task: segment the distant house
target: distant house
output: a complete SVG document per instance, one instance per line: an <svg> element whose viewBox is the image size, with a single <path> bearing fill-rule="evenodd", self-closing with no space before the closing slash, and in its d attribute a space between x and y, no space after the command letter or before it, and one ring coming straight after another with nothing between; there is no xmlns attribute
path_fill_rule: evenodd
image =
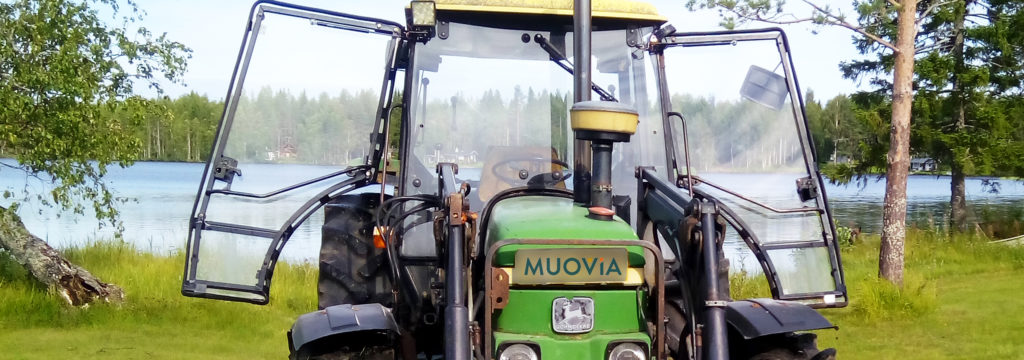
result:
<svg viewBox="0 0 1024 360"><path fill-rule="evenodd" d="M845 155L841 155L833 154L830 160L834 163L848 164L852 163L852 159L849 157Z"/></svg>
<svg viewBox="0 0 1024 360"><path fill-rule="evenodd" d="M934 159L928 158L912 158L911 160L910 171L923 172L933 172L937 170L937 163Z"/></svg>

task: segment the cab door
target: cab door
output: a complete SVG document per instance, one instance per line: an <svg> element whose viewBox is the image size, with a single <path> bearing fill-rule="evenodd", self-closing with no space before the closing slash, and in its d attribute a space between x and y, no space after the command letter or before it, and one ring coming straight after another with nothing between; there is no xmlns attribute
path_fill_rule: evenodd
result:
<svg viewBox="0 0 1024 360"><path fill-rule="evenodd" d="M317 215L323 205L338 196L350 192L383 191L375 182L387 147L385 138L396 74L396 58L405 31L398 23L263 0L252 7L213 148L199 187L191 218L182 289L183 295L264 304L268 302L272 275L279 258L300 262L315 255L319 245ZM286 251L285 245L297 232L304 241Z"/></svg>
<svg viewBox="0 0 1024 360"><path fill-rule="evenodd" d="M727 231L726 248L748 255L731 258L731 270L765 274L776 299L803 301L815 307L837 307L846 305L847 294L836 241L834 222L815 157L797 79L795 75L785 34L779 28L778 29L683 34L662 30L651 44L651 50L657 64L664 113L672 134L668 152L675 161L674 180L687 192L698 198L716 200L720 213L732 227Z"/></svg>

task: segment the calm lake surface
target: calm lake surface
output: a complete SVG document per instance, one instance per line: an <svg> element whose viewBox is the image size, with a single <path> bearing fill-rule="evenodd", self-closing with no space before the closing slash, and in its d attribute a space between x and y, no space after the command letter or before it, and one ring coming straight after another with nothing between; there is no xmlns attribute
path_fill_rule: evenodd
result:
<svg viewBox="0 0 1024 360"><path fill-rule="evenodd" d="M182 248L186 240L188 219L191 213L204 165L195 163L140 162L127 169L111 168L107 179L111 188L121 197L133 198L120 207L125 227L124 240L136 244L139 249L155 253L166 254ZM66 247L112 238L111 228L99 228L91 215L75 215L27 204L19 211L29 231L58 247ZM826 185L826 191L839 224L852 227L861 227L864 232L877 232L880 227L882 202L885 182L872 179L865 184L842 186ZM943 226L948 215L949 176L913 175L908 179L908 222L921 226ZM968 178L967 183L967 198L975 218L984 218L983 214L1020 214L1024 203L1024 185L1017 181L999 180L999 193L990 193L981 178ZM318 252L323 214L315 214L292 236L281 258L292 261L309 261L315 259ZM0 170L0 187L12 189L17 192L24 188L35 193L46 191L50 186L15 170L4 168ZM238 209L238 216L248 218L262 216L245 209ZM6 200L0 203L6 207L11 201Z"/></svg>

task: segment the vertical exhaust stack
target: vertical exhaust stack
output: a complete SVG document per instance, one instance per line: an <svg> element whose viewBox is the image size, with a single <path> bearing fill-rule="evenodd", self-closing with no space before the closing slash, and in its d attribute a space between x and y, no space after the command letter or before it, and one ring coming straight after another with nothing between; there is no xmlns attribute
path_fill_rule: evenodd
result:
<svg viewBox="0 0 1024 360"><path fill-rule="evenodd" d="M632 134L636 131L638 120L638 113L628 106L615 102L591 101L591 0L574 0L574 104L571 110L571 124L575 135L574 148L575 168L574 185L574 200L578 203L591 205L591 217L610 221L614 213L612 207L611 159L614 142L627 142Z"/></svg>
<svg viewBox="0 0 1024 360"><path fill-rule="evenodd" d="M591 69L591 4L590 0L574 0L574 28L573 32L574 82L574 103L589 101L591 97ZM590 203L591 173L590 169L592 155L589 141L576 137L573 146L574 163L573 169L576 176L573 176L574 202L582 204Z"/></svg>

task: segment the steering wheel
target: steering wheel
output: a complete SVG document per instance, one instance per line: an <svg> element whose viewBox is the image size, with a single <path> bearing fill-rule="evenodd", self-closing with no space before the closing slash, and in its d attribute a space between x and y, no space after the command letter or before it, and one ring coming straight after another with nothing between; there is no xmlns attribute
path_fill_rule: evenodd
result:
<svg viewBox="0 0 1024 360"><path fill-rule="evenodd" d="M572 173L569 164L556 158L534 157L519 157L502 160L494 164L491 169L492 174L499 179L509 184L521 184L524 180L527 186L532 187L551 187L572 177ZM563 171L545 172L540 172L536 174L530 174L528 169L521 169L520 166L513 166L512 163L522 163L522 162L545 165L557 165L562 167ZM499 169L518 169L517 177L510 176L499 171Z"/></svg>

